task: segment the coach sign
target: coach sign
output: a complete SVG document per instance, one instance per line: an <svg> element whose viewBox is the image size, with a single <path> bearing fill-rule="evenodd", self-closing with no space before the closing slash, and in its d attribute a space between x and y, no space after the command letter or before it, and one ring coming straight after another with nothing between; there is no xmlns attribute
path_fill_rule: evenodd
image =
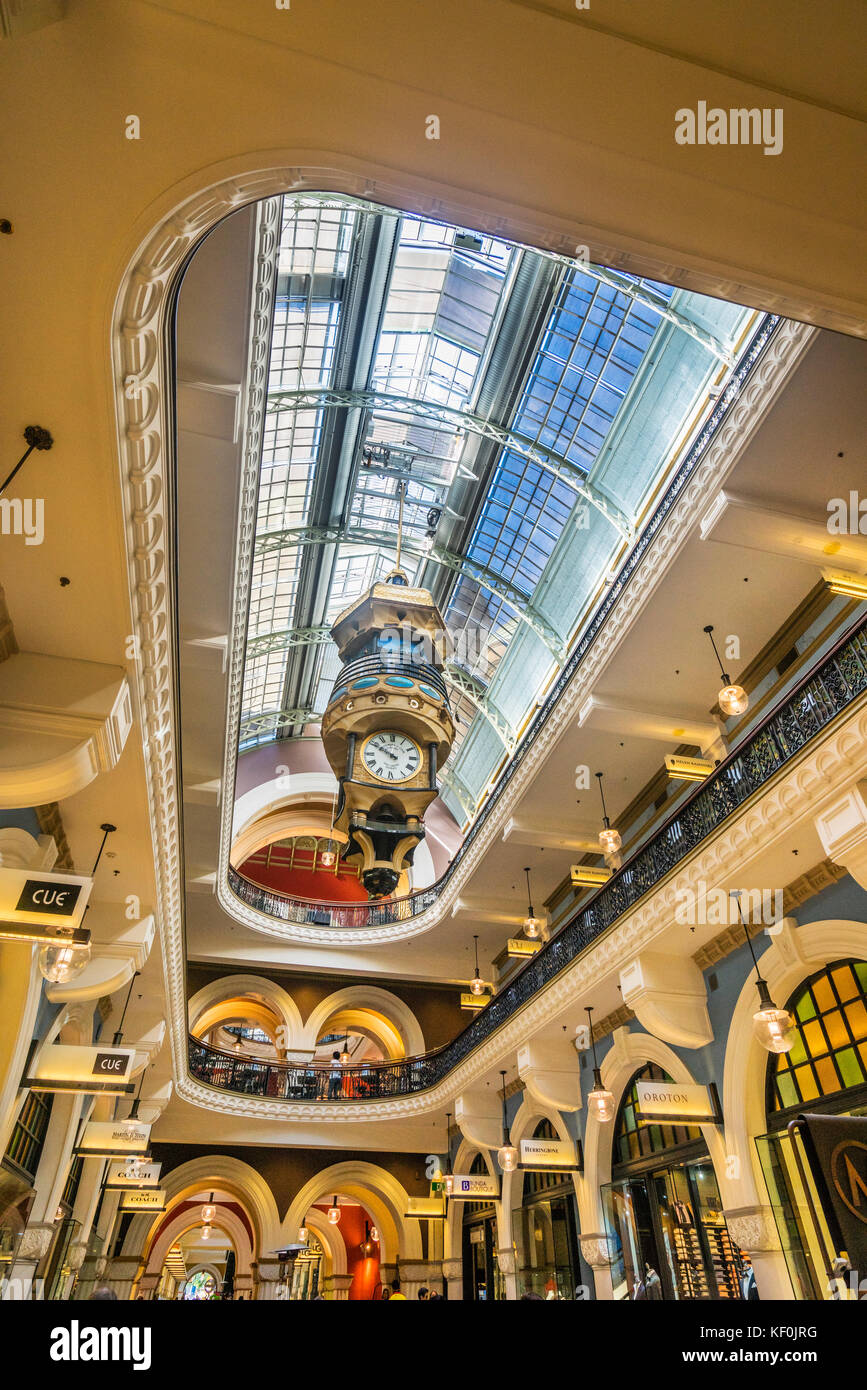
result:
<svg viewBox="0 0 867 1390"><path fill-rule="evenodd" d="M87 1094L129 1094L135 1089L130 1077L135 1049L122 1047L51 1044L40 1049L25 1083L31 1090L46 1092L71 1091Z"/></svg>

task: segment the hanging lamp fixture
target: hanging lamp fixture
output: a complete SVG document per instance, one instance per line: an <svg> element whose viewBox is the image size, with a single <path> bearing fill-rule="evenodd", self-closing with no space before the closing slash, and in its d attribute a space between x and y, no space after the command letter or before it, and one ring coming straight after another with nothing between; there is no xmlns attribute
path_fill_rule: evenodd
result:
<svg viewBox="0 0 867 1390"><path fill-rule="evenodd" d="M503 1069L500 1073L502 1078L502 1112L503 1142L497 1154L497 1160L502 1172L513 1172L517 1167L519 1155L516 1147L510 1143L509 1139L507 1119L506 1096L505 1080L507 1072Z"/></svg>
<svg viewBox="0 0 867 1390"><path fill-rule="evenodd" d="M217 1213L217 1209L214 1203L214 1193L211 1191L209 1201L201 1207L201 1217L203 1226L209 1227L212 1225Z"/></svg>
<svg viewBox="0 0 867 1390"><path fill-rule="evenodd" d="M349 1050L348 1037L348 1030L345 1036L343 1048L340 1057L340 1063L344 1066L350 1063L351 1059L351 1055Z"/></svg>
<svg viewBox="0 0 867 1390"><path fill-rule="evenodd" d="M333 835L337 791L336 786L332 797L332 805L330 819L329 837L327 843L327 847L320 856L320 861L323 867L328 868L333 867L336 861L336 853L334 848Z"/></svg>
<svg viewBox="0 0 867 1390"><path fill-rule="evenodd" d="M602 852L607 855L617 853L621 847L622 841L619 832L611 827L606 808L602 783L603 773L598 771L595 775L598 780L599 789L603 812L603 829L599 832L598 841Z"/></svg>
<svg viewBox="0 0 867 1390"><path fill-rule="evenodd" d="M369 1237L372 1242L379 1245L379 1233L376 1226L372 1225L369 1229Z"/></svg>
<svg viewBox="0 0 867 1390"><path fill-rule="evenodd" d="M309 1230L305 1219L298 1229L298 1239L299 1243L304 1245L308 1244Z"/></svg>
<svg viewBox="0 0 867 1390"><path fill-rule="evenodd" d="M541 935L542 921L535 916L534 910L531 898L530 875L531 871L529 867L525 867L524 871L527 878L528 906L528 916L524 919L523 927L525 936L530 939L536 939Z"/></svg>
<svg viewBox="0 0 867 1390"><path fill-rule="evenodd" d="M706 625L703 630L709 638L719 665L723 684L718 696L718 704L721 711L726 717L745 713L749 706L749 697L742 686L732 683L730 676L724 669L712 634L714 630L713 625Z"/></svg>
<svg viewBox="0 0 867 1390"><path fill-rule="evenodd" d="M752 942L741 907L739 890L733 890L731 894L737 901L738 914L743 927L756 973L756 982L759 998L759 1008L753 1016L754 1035L759 1043L771 1053L780 1054L790 1051L798 1038L794 1019L787 1010L777 1008L770 994L767 983L761 975Z"/></svg>
<svg viewBox="0 0 867 1390"><path fill-rule="evenodd" d="M66 984L77 978L84 970L92 958L92 949L89 941L81 945L74 945L63 942L42 945L38 955L38 968L43 978L50 983L59 984ZM113 824L105 822L100 827L104 834L90 876L94 877L102 855L108 836L117 829Z"/></svg>
<svg viewBox="0 0 867 1390"><path fill-rule="evenodd" d="M454 1176L451 1169L450 1138L450 1121L452 1116L452 1112L446 1112L446 1171L443 1178L445 1192L447 1197L452 1196L454 1185Z"/></svg>
<svg viewBox="0 0 867 1390"><path fill-rule="evenodd" d="M605 1089L602 1080L597 1058L596 1047L592 1029L592 1007L588 1006L584 1009L588 1015L588 1025L593 1052L594 1066L594 1086L588 1096L588 1113L594 1117L600 1123L607 1123L614 1118L615 1109L613 1093Z"/></svg>
<svg viewBox="0 0 867 1390"><path fill-rule="evenodd" d="M338 1195L335 1193L331 1207L327 1213L327 1218L330 1224L335 1225L339 1223L340 1219L340 1210L338 1202Z"/></svg>
<svg viewBox="0 0 867 1390"><path fill-rule="evenodd" d="M469 985L470 993L477 997L482 995L486 992L487 986L486 982L481 979L479 966L478 951L478 934L474 934L475 952L475 965L474 976Z"/></svg>

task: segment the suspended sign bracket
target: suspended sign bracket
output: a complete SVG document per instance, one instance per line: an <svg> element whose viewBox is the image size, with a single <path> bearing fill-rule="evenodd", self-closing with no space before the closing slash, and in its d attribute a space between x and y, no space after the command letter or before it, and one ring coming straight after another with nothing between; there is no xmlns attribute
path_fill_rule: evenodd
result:
<svg viewBox="0 0 867 1390"><path fill-rule="evenodd" d="M102 1094L117 1095L132 1094L135 1084L129 1079L135 1055L135 1048L107 1046L82 1046L53 1043L45 1046L36 1045L32 1048L23 1084L31 1090L41 1092L58 1092L69 1091L81 1094Z"/></svg>

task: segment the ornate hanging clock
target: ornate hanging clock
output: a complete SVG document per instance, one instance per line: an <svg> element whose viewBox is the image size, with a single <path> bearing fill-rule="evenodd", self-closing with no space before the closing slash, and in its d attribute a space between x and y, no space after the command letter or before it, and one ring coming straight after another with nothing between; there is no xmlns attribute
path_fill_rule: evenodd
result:
<svg viewBox="0 0 867 1390"><path fill-rule="evenodd" d="M344 857L360 863L361 879L371 898L380 898L407 888L407 873L415 848L424 836L423 813L437 795L437 771L449 754L455 731L442 672L445 626L428 590L409 587L405 573L398 568L338 617L331 631L343 663L322 722L323 745L339 784L335 824L349 835Z"/></svg>

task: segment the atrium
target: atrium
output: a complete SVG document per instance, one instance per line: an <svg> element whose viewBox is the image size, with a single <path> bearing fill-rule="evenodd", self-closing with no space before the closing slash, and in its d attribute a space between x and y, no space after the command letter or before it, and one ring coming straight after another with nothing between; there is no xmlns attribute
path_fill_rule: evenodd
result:
<svg viewBox="0 0 867 1390"><path fill-rule="evenodd" d="M485 0L430 12L393 3L241 6L226 0L0 2L9 148L2 220L3 297L16 340L1 385L6 456L0 513L0 1299L26 1303L240 1301L564 1301L720 1306L859 1300L867 1282L867 494L863 213L856 201L863 99L852 61L864 12L842 0L837 19L733 0L741 41L705 7L672 0L650 20L631 5ZM778 112L774 147L681 143L676 117L703 102L733 116Z"/></svg>

